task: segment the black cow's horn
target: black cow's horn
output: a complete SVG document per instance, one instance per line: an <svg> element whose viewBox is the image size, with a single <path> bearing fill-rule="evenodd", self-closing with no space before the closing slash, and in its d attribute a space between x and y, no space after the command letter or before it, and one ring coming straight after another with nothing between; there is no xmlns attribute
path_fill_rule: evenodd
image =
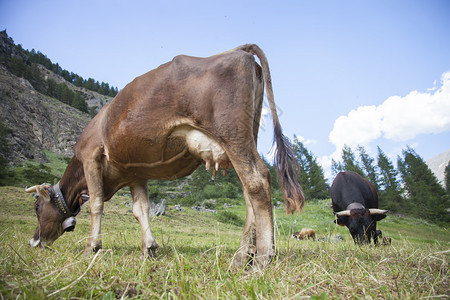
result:
<svg viewBox="0 0 450 300"><path fill-rule="evenodd" d="M378 214L385 214L389 211L388 210L384 210L372 208L373 209L369 209L369 211L371 215Z"/></svg>
<svg viewBox="0 0 450 300"><path fill-rule="evenodd" d="M339 217L344 216L350 216L350 210L343 210L345 211L336 212L335 215Z"/></svg>

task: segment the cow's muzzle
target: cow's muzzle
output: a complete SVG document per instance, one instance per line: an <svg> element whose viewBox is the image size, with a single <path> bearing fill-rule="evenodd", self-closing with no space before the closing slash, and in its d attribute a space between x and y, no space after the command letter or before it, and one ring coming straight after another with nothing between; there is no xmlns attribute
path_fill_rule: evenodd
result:
<svg viewBox="0 0 450 300"><path fill-rule="evenodd" d="M40 245L41 244L41 240L40 239L36 240L33 238L29 241L31 247L34 248Z"/></svg>
<svg viewBox="0 0 450 300"><path fill-rule="evenodd" d="M49 242L45 240L40 240L42 239L35 240L33 237L29 242L30 246L33 248L38 247L45 248L47 246L51 246L52 244L52 242Z"/></svg>
<svg viewBox="0 0 450 300"><path fill-rule="evenodd" d="M65 219L62 224L62 228L64 232L67 231L74 231L75 225L76 225L76 221L75 217L70 217L66 219Z"/></svg>

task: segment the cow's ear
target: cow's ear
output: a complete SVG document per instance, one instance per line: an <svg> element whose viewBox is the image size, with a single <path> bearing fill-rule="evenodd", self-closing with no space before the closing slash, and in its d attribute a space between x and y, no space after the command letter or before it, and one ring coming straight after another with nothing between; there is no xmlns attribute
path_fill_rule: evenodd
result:
<svg viewBox="0 0 450 300"><path fill-rule="evenodd" d="M372 219L375 221L379 221L383 219L388 215L385 214L374 214L373 216L372 214Z"/></svg>
<svg viewBox="0 0 450 300"><path fill-rule="evenodd" d="M348 216L340 216L342 217L338 217L333 221L337 224L341 226L346 226L348 222L349 218Z"/></svg>

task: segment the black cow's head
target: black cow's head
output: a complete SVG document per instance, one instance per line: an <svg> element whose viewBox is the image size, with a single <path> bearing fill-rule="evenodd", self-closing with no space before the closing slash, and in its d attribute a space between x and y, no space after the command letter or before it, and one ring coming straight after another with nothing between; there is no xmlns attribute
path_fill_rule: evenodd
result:
<svg viewBox="0 0 450 300"><path fill-rule="evenodd" d="M386 217L387 210L373 209L359 208L357 209L350 209L338 212L335 213L336 217L335 223L336 223L342 226L347 226L356 244L357 243L370 243L373 237L375 242L377 236L376 227L376 221L379 221Z"/></svg>

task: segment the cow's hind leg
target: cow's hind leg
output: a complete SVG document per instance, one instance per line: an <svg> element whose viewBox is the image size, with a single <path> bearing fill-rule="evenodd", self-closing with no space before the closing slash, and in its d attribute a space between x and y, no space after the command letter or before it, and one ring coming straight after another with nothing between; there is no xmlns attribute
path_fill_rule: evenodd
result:
<svg viewBox="0 0 450 300"><path fill-rule="evenodd" d="M246 205L246 216L244 229L240 244L239 250L237 252L233 262L234 265L239 268L251 261L254 257L256 253L256 237L255 218L252 205L250 201L249 195L244 190L244 194Z"/></svg>
<svg viewBox="0 0 450 300"><path fill-rule="evenodd" d="M155 255L155 251L158 247L150 227L149 220L149 206L148 191L147 180L142 182L136 183L130 186L132 196L133 200L133 214L140 224L142 233L142 249L144 257L151 256Z"/></svg>
<svg viewBox="0 0 450 300"><path fill-rule="evenodd" d="M256 262L259 267L264 267L272 258L275 254L274 240L273 216L270 189L270 176L267 168L257 152L256 147L248 147L256 149L247 151L247 153L237 152L230 152L230 159L241 181L247 206L247 217L243 235L241 241L240 249L235 257L234 264L237 266L245 264L250 256L256 255ZM241 155L235 157L232 153L240 153Z"/></svg>

